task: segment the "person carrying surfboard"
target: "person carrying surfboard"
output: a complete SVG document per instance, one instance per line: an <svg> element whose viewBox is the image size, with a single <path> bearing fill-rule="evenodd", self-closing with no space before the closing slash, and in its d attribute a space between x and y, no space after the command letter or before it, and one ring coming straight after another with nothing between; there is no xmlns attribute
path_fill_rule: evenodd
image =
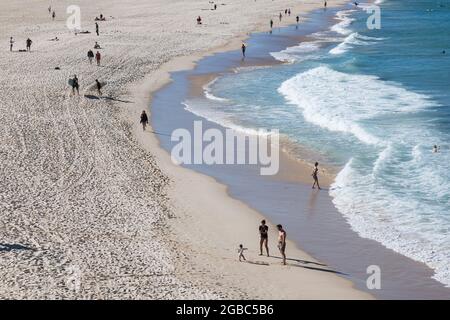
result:
<svg viewBox="0 0 450 320"><path fill-rule="evenodd" d="M79 84L78 79L76 75L74 75L74 78L69 80L69 83L72 87L72 91L74 95L75 93L75 89L77 92L79 96Z"/></svg>

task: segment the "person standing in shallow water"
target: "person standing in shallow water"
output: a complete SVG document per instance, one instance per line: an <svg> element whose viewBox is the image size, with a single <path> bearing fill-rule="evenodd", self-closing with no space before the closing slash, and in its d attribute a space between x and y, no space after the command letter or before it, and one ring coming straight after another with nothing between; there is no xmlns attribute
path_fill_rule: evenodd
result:
<svg viewBox="0 0 450 320"><path fill-rule="evenodd" d="M286 256L285 252L286 248L286 236L287 236L286 232L283 228L281 224L277 225L277 227L279 232L278 243L278 247L282 256L283 261L282 264L285 265L286 265Z"/></svg>
<svg viewBox="0 0 450 320"><path fill-rule="evenodd" d="M242 50L243 58L247 57L246 56L246 47L245 43L242 43L242 48L241 46Z"/></svg>
<svg viewBox="0 0 450 320"><path fill-rule="evenodd" d="M312 188L313 189L315 189L316 184L318 188L320 191L321 189L319 183L318 177L318 173L319 169L318 170L319 163L317 162L316 161L315 166L312 174L313 180L314 178L314 182Z"/></svg>
<svg viewBox="0 0 450 320"><path fill-rule="evenodd" d="M265 220L262 220L261 223L260 227L259 225L260 241L260 254L262 257L263 253L263 245L264 245L268 257L269 257L268 238L268 227Z"/></svg>
<svg viewBox="0 0 450 320"><path fill-rule="evenodd" d="M147 130L146 129L146 125L148 124L148 117L145 111L146 110L142 111L140 119L140 123L141 123L143 127L143 131Z"/></svg>

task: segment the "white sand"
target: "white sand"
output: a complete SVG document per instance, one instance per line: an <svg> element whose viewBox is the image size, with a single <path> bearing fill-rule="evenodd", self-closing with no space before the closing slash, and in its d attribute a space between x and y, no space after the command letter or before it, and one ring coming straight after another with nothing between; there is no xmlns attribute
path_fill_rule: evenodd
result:
<svg viewBox="0 0 450 320"><path fill-rule="evenodd" d="M279 11L298 2L290 0L222 1L218 11L203 10L211 7L208 1L142 0L117 0L77 1L81 8L83 28L92 34L74 36L65 26L66 10L71 1L53 1L57 17L53 22L47 11L49 0L16 0L0 2L0 91L0 240L0 298L154 299L209 298L370 298L367 294L354 290L350 283L330 273L290 266L282 267L277 259L255 259L252 230L261 218L258 214L226 196L225 189L210 179L172 165L151 134L141 132L137 123L141 110L146 108L150 91L167 81L167 70L186 65L194 58L174 58L193 54L198 57L208 50L222 46L251 31L267 27L269 19L278 15ZM270 267L236 262L236 239L253 249L248 258L270 262ZM102 44L102 68L89 64L85 55L95 42ZM67 85L68 78L75 73L80 78L81 95L73 97ZM27 36L33 40L32 53L9 52L9 36L15 39L15 50L24 49ZM90 88L96 79L109 81L103 92L106 98L95 99L96 92ZM95 35L93 18L102 12L109 20L100 23L100 38ZM313 260L289 243L289 254L298 258ZM194 19L202 15L205 25L197 26ZM309 1L308 8L321 1ZM48 40L57 36L58 42ZM233 223L239 217L240 225Z"/></svg>

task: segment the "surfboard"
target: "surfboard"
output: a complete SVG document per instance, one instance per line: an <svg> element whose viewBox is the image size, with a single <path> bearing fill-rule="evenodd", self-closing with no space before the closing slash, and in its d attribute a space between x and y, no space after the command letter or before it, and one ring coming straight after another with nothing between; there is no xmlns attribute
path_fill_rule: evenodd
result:
<svg viewBox="0 0 450 320"><path fill-rule="evenodd" d="M93 90L97 90L97 85L95 81L89 88L89 89ZM102 88L107 85L107 82L105 81L99 81L101 85Z"/></svg>

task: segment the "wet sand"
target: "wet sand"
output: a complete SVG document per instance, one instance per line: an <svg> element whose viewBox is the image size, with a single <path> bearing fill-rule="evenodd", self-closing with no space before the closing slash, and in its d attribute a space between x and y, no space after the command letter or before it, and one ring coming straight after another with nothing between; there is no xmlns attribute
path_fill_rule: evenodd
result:
<svg viewBox="0 0 450 320"><path fill-rule="evenodd" d="M311 190L310 183L311 164L300 160L295 160L284 154L281 158L281 167L280 174L272 178L261 178L257 166L214 166L190 165L186 167L213 177L219 182L227 186L229 195L234 198L242 201L268 218L274 223L282 223L287 229L290 237L299 246L326 264L339 271L340 276L350 280L361 290L366 290L378 298L385 299L444 299L449 297L450 291L432 278L433 271L425 265L414 261L385 248L375 241L360 238L350 227L335 208L326 190L333 178L332 172L334 168L330 168L328 178L324 182L325 190L321 192ZM283 49L289 46L296 45L301 37L291 36L291 28L274 41L272 36L265 33L253 35L249 41L251 48L258 44L257 58L247 58L244 63L240 58L240 51L221 53L201 60L193 71L172 73L172 83L156 94L152 102L153 126L157 132L170 132L174 128L189 128L192 132L192 122L200 118L182 109L182 102L188 97L201 97L203 93L203 86L222 74L242 67L261 66L261 61L267 61L266 65L272 67L279 63L270 59L268 53ZM372 265L378 265L382 271L382 290L368 290L366 286L367 268ZM163 148L170 150L172 145L165 136L157 136ZM219 125L203 120L207 128L225 129ZM325 25L332 19L328 17L321 22ZM312 24L311 28L316 31L317 26ZM170 108L170 118L165 115Z"/></svg>

